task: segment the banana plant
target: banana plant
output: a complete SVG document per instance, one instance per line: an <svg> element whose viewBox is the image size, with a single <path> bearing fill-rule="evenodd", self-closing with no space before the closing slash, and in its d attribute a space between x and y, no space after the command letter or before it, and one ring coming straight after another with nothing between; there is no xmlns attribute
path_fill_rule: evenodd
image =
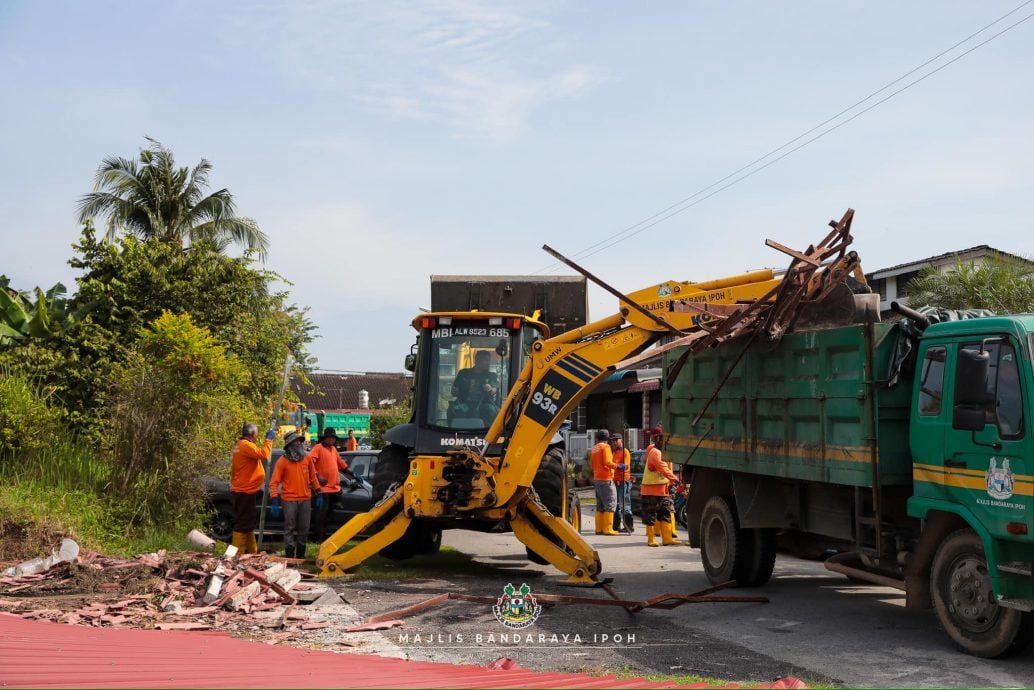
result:
<svg viewBox="0 0 1034 690"><path fill-rule="evenodd" d="M66 287L59 282L45 292L37 286L31 294L11 289L9 279L5 276L0 275L0 348L4 348L31 338L43 338L58 331L66 313L67 300L65 299Z"/></svg>

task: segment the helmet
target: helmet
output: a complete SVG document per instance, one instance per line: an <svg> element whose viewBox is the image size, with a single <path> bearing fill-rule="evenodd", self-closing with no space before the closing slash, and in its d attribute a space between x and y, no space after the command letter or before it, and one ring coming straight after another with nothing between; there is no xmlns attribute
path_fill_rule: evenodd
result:
<svg viewBox="0 0 1034 690"><path fill-rule="evenodd" d="M285 437L284 442L284 446L286 447L297 441L304 441L304 436L300 432L296 431L290 431Z"/></svg>
<svg viewBox="0 0 1034 690"><path fill-rule="evenodd" d="M338 438L336 430L332 427L326 427L323 431L320 437L321 439L325 438L332 437L336 439Z"/></svg>

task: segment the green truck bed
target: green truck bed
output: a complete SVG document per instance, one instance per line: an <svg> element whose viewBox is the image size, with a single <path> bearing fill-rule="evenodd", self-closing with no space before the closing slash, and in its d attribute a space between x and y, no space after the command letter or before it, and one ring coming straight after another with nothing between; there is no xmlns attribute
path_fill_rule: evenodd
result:
<svg viewBox="0 0 1034 690"><path fill-rule="evenodd" d="M734 341L689 356L672 387L664 392L662 401L669 456L675 463L860 487L872 486L876 477L881 485L912 484L912 466L907 435L911 380L903 375L893 389L885 385L898 334L894 325L879 323L872 325L871 372L868 367L866 325L787 334L777 346L759 342L752 344L695 427L691 420L703 408L745 347L745 341ZM665 353L665 372L679 358L681 348Z"/></svg>

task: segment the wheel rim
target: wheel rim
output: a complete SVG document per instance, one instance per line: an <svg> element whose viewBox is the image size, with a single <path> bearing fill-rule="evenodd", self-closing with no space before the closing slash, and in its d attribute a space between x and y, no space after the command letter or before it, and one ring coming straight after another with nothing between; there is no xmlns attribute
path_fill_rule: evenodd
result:
<svg viewBox="0 0 1034 690"><path fill-rule="evenodd" d="M958 626L974 633L986 632L996 625L1000 609L995 601L985 562L982 558L968 553L955 560L950 570L949 578L945 584L943 593L949 614Z"/></svg>
<svg viewBox="0 0 1034 690"><path fill-rule="evenodd" d="M725 562L728 550L727 545L727 531L723 521L713 516L706 524L704 532L704 543L706 550L708 561L716 568L720 568Z"/></svg>

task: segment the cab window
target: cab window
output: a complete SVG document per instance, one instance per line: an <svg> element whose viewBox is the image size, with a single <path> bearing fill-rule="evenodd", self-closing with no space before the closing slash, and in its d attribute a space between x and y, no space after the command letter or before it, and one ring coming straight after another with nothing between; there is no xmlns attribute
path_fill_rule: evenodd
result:
<svg viewBox="0 0 1034 690"><path fill-rule="evenodd" d="M987 423L996 425L1002 439L1016 439L1024 436L1024 410L1021 385L1016 350L1010 342L991 342L983 346L990 356L990 363L986 381L987 405L985 413ZM981 344L965 344L962 349L980 351Z"/></svg>
<svg viewBox="0 0 1034 690"><path fill-rule="evenodd" d="M510 387L509 369L511 340L516 333L492 323L463 321L441 326L429 331L430 367L431 382L428 391L426 423L432 426L458 430L483 430L488 428L498 412L500 404Z"/></svg>
<svg viewBox="0 0 1034 690"><path fill-rule="evenodd" d="M928 349L922 367L918 405L920 416L936 416L940 414L942 404L945 362L946 358L946 349L942 347L933 347Z"/></svg>

